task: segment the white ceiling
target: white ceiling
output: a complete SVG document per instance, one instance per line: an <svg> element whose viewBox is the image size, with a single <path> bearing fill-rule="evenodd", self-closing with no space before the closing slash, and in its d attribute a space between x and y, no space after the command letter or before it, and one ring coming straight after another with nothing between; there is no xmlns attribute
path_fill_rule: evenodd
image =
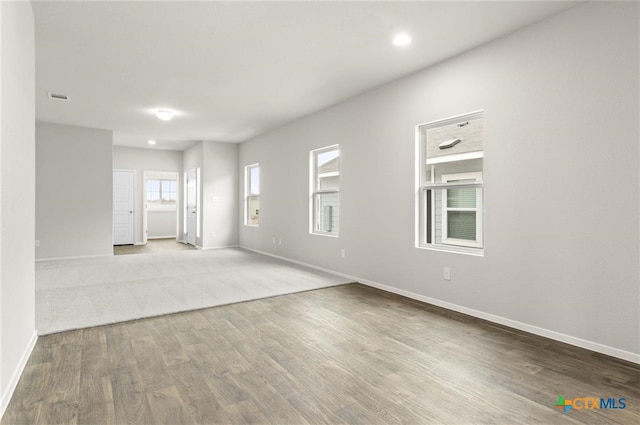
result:
<svg viewBox="0 0 640 425"><path fill-rule="evenodd" d="M356 2L213 2L155 2L33 1L36 26L36 69L37 119L45 121L112 130L117 145L145 147L148 139L157 139L156 149L184 149L195 141L241 142L279 126L431 65L574 6L577 2L480 2ZM392 45L391 37L399 31L408 32L414 40L410 46L399 48ZM173 121L162 122L152 114L158 107L177 111ZM67 94L72 101L66 103L47 99L47 92Z"/></svg>

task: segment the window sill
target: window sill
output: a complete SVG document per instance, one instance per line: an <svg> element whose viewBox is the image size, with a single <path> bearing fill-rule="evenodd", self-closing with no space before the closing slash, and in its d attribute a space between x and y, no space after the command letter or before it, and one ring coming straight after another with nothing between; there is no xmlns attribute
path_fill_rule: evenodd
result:
<svg viewBox="0 0 640 425"><path fill-rule="evenodd" d="M464 248L448 247L440 245L434 246L417 245L416 248L424 250L444 252L480 257L484 257L484 249Z"/></svg>
<svg viewBox="0 0 640 425"><path fill-rule="evenodd" d="M310 235L322 236L327 237L338 238L339 236L339 234L326 233L314 232L310 232Z"/></svg>
<svg viewBox="0 0 640 425"><path fill-rule="evenodd" d="M177 210L178 209L174 206L169 206L171 207L147 207L147 211L150 212L176 212Z"/></svg>

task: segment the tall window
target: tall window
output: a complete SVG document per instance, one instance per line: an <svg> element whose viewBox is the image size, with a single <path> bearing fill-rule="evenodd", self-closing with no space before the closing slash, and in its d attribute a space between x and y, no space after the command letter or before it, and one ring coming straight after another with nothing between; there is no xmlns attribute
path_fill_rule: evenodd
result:
<svg viewBox="0 0 640 425"><path fill-rule="evenodd" d="M176 180L160 179L147 179L147 192L146 190L147 208L150 209L175 209L177 196L177 184Z"/></svg>
<svg viewBox="0 0 640 425"><path fill-rule="evenodd" d="M340 179L340 153L338 144L327 147L311 151L310 156L310 179L311 183L310 228L311 233L335 236L339 235L339 215L340 199L339 195Z"/></svg>
<svg viewBox="0 0 640 425"><path fill-rule="evenodd" d="M483 249L483 112L477 112L434 122L418 126L418 149L419 161L416 198L417 202L418 225L416 243L417 247L432 248L483 255Z"/></svg>
<svg viewBox="0 0 640 425"><path fill-rule="evenodd" d="M249 226L259 226L259 204L260 182L260 169L259 164L254 164L245 167L245 224Z"/></svg>

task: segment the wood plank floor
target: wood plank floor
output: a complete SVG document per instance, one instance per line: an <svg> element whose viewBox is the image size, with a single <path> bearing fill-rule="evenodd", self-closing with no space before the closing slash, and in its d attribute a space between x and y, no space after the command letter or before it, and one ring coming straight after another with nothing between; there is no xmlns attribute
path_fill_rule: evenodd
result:
<svg viewBox="0 0 640 425"><path fill-rule="evenodd" d="M219 307L40 337L4 416L1 424L223 424L381 424L476 423L529 424L583 423L640 424L640 370L636 365L420 303L357 284L353 284ZM625 398L626 408L622 410L600 409L571 409L565 414L554 406L559 395L569 399L580 397Z"/></svg>

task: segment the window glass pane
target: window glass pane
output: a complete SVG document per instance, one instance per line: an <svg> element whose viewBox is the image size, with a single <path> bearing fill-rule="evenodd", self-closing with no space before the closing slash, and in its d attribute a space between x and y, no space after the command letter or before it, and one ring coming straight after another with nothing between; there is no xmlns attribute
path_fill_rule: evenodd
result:
<svg viewBox="0 0 640 425"><path fill-rule="evenodd" d="M320 176L318 180L319 182L318 189L321 190L338 190L339 188L339 178L338 174L333 176Z"/></svg>
<svg viewBox="0 0 640 425"><path fill-rule="evenodd" d="M254 225L259 225L259 198L256 196L252 196L248 198L248 217L247 224Z"/></svg>
<svg viewBox="0 0 640 425"><path fill-rule="evenodd" d="M337 234L339 230L339 193L325 193L316 195L316 208L315 212L316 226L316 231Z"/></svg>
<svg viewBox="0 0 640 425"><path fill-rule="evenodd" d="M458 189L447 189L447 208L476 208L476 188L460 188Z"/></svg>
<svg viewBox="0 0 640 425"><path fill-rule="evenodd" d="M175 203L176 197L175 188L176 182L172 180L162 180L161 185L161 195L163 204L171 204Z"/></svg>
<svg viewBox="0 0 640 425"><path fill-rule="evenodd" d="M448 238L460 239L465 240L475 241L476 237L476 211L447 211L447 234Z"/></svg>
<svg viewBox="0 0 640 425"><path fill-rule="evenodd" d="M316 162L317 167L316 174L316 185L318 190L331 190L339 188L339 149L323 152L322 152L317 155Z"/></svg>
<svg viewBox="0 0 640 425"><path fill-rule="evenodd" d="M155 203L160 201L160 180L147 180L147 202L151 203Z"/></svg>
<svg viewBox="0 0 640 425"><path fill-rule="evenodd" d="M334 162L336 164L335 169L337 172L337 159L339 158L339 149L322 152L317 155L317 165L320 172L323 172L322 167L336 159ZM328 170L323 170L326 171Z"/></svg>
<svg viewBox="0 0 640 425"><path fill-rule="evenodd" d="M260 167L253 167L249 169L249 190L250 194L252 194L256 195L260 193L259 169L259 168Z"/></svg>

